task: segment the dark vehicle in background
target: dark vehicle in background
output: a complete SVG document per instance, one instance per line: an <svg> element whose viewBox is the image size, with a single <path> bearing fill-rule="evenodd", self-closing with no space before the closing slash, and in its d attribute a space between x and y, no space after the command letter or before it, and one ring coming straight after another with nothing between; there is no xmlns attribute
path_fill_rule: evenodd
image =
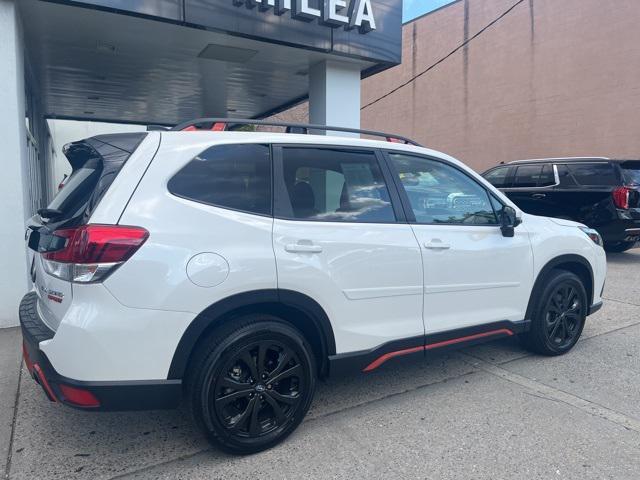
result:
<svg viewBox="0 0 640 480"><path fill-rule="evenodd" d="M612 252L622 252L634 247L640 239L640 160L616 160L599 158L560 158L521 160L499 165L483 173L487 180L502 191L526 213L567 219L583 223L599 232L603 238L605 250Z"/></svg>

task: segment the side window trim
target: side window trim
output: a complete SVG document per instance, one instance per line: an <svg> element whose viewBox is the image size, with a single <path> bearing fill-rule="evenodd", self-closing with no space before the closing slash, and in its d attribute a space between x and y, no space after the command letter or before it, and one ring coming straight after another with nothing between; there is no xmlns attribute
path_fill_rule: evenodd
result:
<svg viewBox="0 0 640 480"><path fill-rule="evenodd" d="M389 150L381 150L380 152L384 160L387 169L391 174L393 184L398 194L405 217L406 221L410 224L417 224L416 216L411 206L408 196L404 187L401 182L398 172L389 155ZM422 158L429 158L424 156L419 156Z"/></svg>
<svg viewBox="0 0 640 480"><path fill-rule="evenodd" d="M402 153L409 156L412 156L426 160L433 161L454 168L480 187L487 195L489 203L492 203L490 197L495 197L504 207L504 203L485 185L474 178L465 171L456 165L443 159L413 152L406 152L391 150L381 150L388 168L392 174L394 184L397 188L405 215L408 223L415 225L448 226L461 226L461 224L449 223L424 223L418 222L403 184L402 183L398 172L389 154L392 153ZM500 228L499 224L495 225L489 224L463 224L466 226L474 226ZM495 208L491 205L498 221L499 222L498 212L495 212Z"/></svg>
<svg viewBox="0 0 640 480"><path fill-rule="evenodd" d="M333 220L302 219L293 217L289 197L289 193L284 180L284 162L283 149L288 148L305 148L325 150L331 150L335 149L371 152L375 157L389 195L392 207L396 220L392 222L379 222L361 221L352 223L373 224L390 224L407 223L395 183L389 183L393 178L379 150L374 148L333 144L291 143L272 144L273 205L273 216L278 219L290 221L339 224L344 222Z"/></svg>

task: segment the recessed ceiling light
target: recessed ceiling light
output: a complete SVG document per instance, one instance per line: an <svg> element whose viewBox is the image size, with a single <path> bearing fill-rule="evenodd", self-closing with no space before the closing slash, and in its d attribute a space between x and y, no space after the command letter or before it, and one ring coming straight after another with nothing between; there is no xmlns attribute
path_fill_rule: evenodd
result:
<svg viewBox="0 0 640 480"><path fill-rule="evenodd" d="M243 63L248 61L255 56L258 52L255 50L241 48L214 44L209 44L199 53L198 57L206 59L234 63Z"/></svg>

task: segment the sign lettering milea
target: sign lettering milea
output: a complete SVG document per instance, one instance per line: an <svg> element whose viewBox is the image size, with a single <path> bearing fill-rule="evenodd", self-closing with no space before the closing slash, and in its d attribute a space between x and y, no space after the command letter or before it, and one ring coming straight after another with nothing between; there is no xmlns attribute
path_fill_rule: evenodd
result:
<svg viewBox="0 0 640 480"><path fill-rule="evenodd" d="M371 0L320 0L320 9L310 5L310 0L232 0L234 5L239 7L244 6L249 9L257 8L263 12L273 11L275 15L282 15L290 11L292 18L304 21L318 20L321 24L333 27L343 27L348 30L356 29L361 33L367 33L377 28L373 12Z"/></svg>

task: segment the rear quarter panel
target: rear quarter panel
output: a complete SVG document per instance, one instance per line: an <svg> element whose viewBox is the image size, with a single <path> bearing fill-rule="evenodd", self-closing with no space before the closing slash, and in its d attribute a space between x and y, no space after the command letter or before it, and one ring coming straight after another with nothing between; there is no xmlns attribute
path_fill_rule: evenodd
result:
<svg viewBox="0 0 640 480"><path fill-rule="evenodd" d="M167 184L174 174L201 152L213 145L216 141L202 140L203 136L194 135L190 141L185 142L185 136L164 136L160 148L127 206L120 220L120 224L140 226L149 230L149 238L139 251L104 282L106 287L122 304L131 307L190 312L196 315L215 302L237 293L277 287L275 258L272 243L273 218L220 208L177 197L168 191ZM207 260L216 259L215 265L211 265L211 278L218 279L206 287L197 285L187 276L187 266L207 269Z"/></svg>

